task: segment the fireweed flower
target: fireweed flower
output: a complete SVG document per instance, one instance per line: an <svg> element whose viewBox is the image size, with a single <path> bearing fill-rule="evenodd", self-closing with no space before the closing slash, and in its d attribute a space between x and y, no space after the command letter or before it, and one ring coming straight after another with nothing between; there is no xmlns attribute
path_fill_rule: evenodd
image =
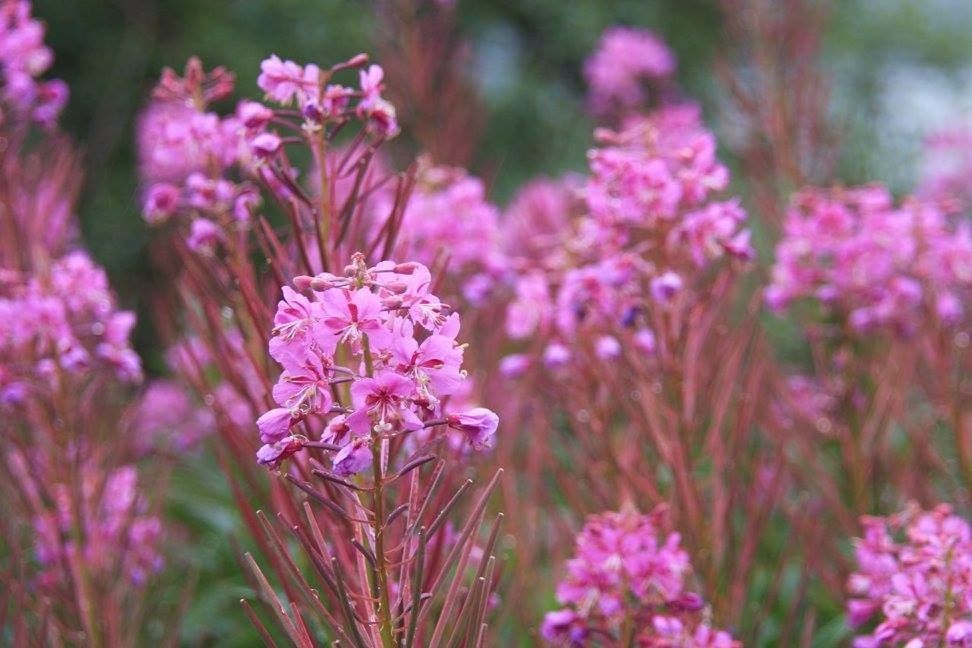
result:
<svg viewBox="0 0 972 648"><path fill-rule="evenodd" d="M443 436L448 427L461 432L474 449L484 449L490 446L498 423L496 415L480 406L460 412L448 411L446 402L461 391L467 376L461 368L464 346L455 341L459 331L458 313L447 314L448 308L428 292L433 278L425 266L415 262L397 264L387 260L369 269L358 254L344 277L326 273L299 279L297 283L308 288L307 294L283 287L284 299L279 303L269 351L284 369L272 391L277 407L266 412L256 422L264 445L258 453L258 461L272 466L300 451L311 436L333 448L334 471L344 476L360 472L371 464L372 444L400 436L407 439L422 431L421 438L427 444ZM429 431L439 429L443 435L430 435Z"/></svg>
<svg viewBox="0 0 972 648"><path fill-rule="evenodd" d="M952 328L963 321L962 306L972 285L972 230L967 222L954 221L935 204L910 200L896 207L888 190L876 185L849 189L804 189L794 197L786 219L783 239L778 243L771 284L765 292L766 302L772 311L781 312L797 301L813 301L846 324L845 331L851 336L874 330L888 330L900 336L911 336L928 321Z"/></svg>
<svg viewBox="0 0 972 648"><path fill-rule="evenodd" d="M194 403L190 395L184 387L173 380L159 379L150 382L136 402L129 426L129 432L136 440L141 454L148 454L152 451L159 448L183 452L191 449L214 428L215 421L210 410Z"/></svg>
<svg viewBox="0 0 972 648"><path fill-rule="evenodd" d="M457 284L448 288L471 304L481 304L504 268L504 259L500 249L499 210L487 200L483 181L460 168L436 166L426 157L419 160L415 185L409 197L397 228L396 244L392 254L398 258L409 258L431 267L438 261L447 261L447 277ZM385 191L375 203L371 211L385 215L390 213L395 196ZM374 235L388 224L386 218L373 218Z"/></svg>
<svg viewBox="0 0 972 648"><path fill-rule="evenodd" d="M37 582L43 589L69 585L69 565L80 558L91 569L107 572L119 568L120 575L138 586L162 569L163 563L159 545L162 538L162 525L159 518L146 514L147 502L138 489L138 477L135 467L124 465L102 478L99 468L89 467L82 471L81 490L85 499L79 503L73 501L74 496L67 484L47 485L54 497L56 509L38 515L33 522L36 533L36 555L41 567ZM7 457L15 471L26 470L24 458ZM74 531L80 527L82 543L76 544Z"/></svg>
<svg viewBox="0 0 972 648"><path fill-rule="evenodd" d="M911 510L886 518L863 517L864 536L856 541L857 570L849 577L847 611L850 624L855 627L867 625L873 630L854 639L855 648L873 648L892 645L925 646L937 645L966 646L972 641L972 530L965 520L953 514L950 506L942 504L929 511Z"/></svg>
<svg viewBox="0 0 972 648"><path fill-rule="evenodd" d="M4 234L0 239L0 427L3 436L2 507L6 520L3 545L16 556L32 556L6 575L4 587L21 616L20 631L56 643L133 644L142 627L135 623L147 582L161 567L162 522L151 513L158 492L141 488L135 461L146 452L131 435L131 414L117 396L133 393L132 385L142 379L141 362L128 342L136 316L119 308L104 271L78 245L74 208L81 175L71 142L56 132L56 118L68 89L36 80L51 63L49 50L43 45L43 26L31 18L29 2L0 2L0 138L4 143L0 220Z"/></svg>
<svg viewBox="0 0 972 648"><path fill-rule="evenodd" d="M27 392L57 390L59 370L75 375L102 372L126 382L138 382L141 378L141 361L129 345L129 334L135 322L133 313L118 310L104 271L93 263L85 253L78 250L52 262L46 272L27 277L14 274L15 280L0 283L0 363L4 370L0 374L0 391L13 390L19 385Z"/></svg>
<svg viewBox="0 0 972 648"><path fill-rule="evenodd" d="M139 121L138 142L141 175L144 187L143 215L151 225L176 220L191 250L211 255L224 246L235 245L236 232L248 228L261 201L260 184L284 202L296 199L309 200L297 183L297 173L283 154L285 146L297 139L314 138L354 120L361 123L374 141L395 137L398 131L394 107L381 96L383 75L380 67L373 65L361 72L361 90L326 82L339 70L363 66L368 59L361 55L326 71L313 64L302 65L273 56L262 62L258 85L271 105L248 100L241 101L233 114L220 115L207 109L211 102L229 96L235 87L233 77L220 68L205 74L198 59L191 59L182 77L167 69L153 93L153 99Z"/></svg>
<svg viewBox="0 0 972 648"><path fill-rule="evenodd" d="M38 79L49 69L53 61L53 53L44 43L45 26L31 16L31 3L25 0L3 2L0 6L0 99L4 107L0 114L0 120L9 124L16 121L32 122L47 128L54 127L60 113L67 101L68 91L67 85L61 80L42 81Z"/></svg>
<svg viewBox="0 0 972 648"><path fill-rule="evenodd" d="M224 98L233 91L233 77L220 68L206 74L197 58L187 64L184 78L167 68L153 93L153 99L139 119L137 138L140 174L144 185L143 215L149 224L158 225L184 214L188 223L187 243L192 250L210 254L225 235L223 230L231 231L248 225L252 210L259 202L259 195L240 169L252 167L271 144L263 130L266 123L250 103L240 103L238 115L221 116L206 109L209 102ZM257 139L257 148L248 145L249 139Z"/></svg>
<svg viewBox="0 0 972 648"><path fill-rule="evenodd" d="M506 331L511 339L539 338L546 341L548 362L567 363L571 355L581 362L593 355L606 362L619 356L611 339L620 345L631 344L642 350L655 350L654 313L691 302L705 285L708 270L728 260L747 262L755 256L744 225L746 214L737 201L715 199L728 183L728 170L715 158L715 137L702 126L695 106L672 106L645 117L630 118L622 131L598 130L599 147L589 153L590 175L585 181L570 180L565 186L537 185L513 202L507 222L514 233L533 231L541 234L518 247L515 234L503 237L512 295L506 311ZM561 353L560 348L570 349L588 339L601 342L579 354Z"/></svg>
<svg viewBox="0 0 972 648"><path fill-rule="evenodd" d="M605 116L617 111L623 114L647 108L651 100L657 102L658 97L649 95L647 89L651 83L659 87L676 72L676 58L666 44L657 36L648 30L626 27L612 27L604 31L594 53L585 61L584 75L589 87L589 104L594 115Z"/></svg>
<svg viewBox="0 0 972 648"><path fill-rule="evenodd" d="M687 589L691 568L688 555L680 546L680 536L676 533L664 534L664 509L658 508L647 516L629 508L618 512L604 513L590 517L576 540L576 554L566 565L567 574L557 587L557 599L565 608L546 614L540 633L550 645L569 646L629 645L633 639L638 646L666 647L707 647L734 648L740 645L726 632L713 629L708 621L703 598Z"/></svg>

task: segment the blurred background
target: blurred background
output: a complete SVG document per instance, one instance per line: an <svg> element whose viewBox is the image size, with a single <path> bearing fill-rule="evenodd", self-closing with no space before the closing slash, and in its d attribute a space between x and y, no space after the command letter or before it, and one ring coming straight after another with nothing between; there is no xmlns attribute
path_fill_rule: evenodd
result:
<svg viewBox="0 0 972 648"><path fill-rule="evenodd" d="M255 95L260 61L271 53L300 62L328 64L360 52L376 52L388 24L376 18L376 5L360 0L36 0L34 13L47 22L56 61L50 76L64 78L73 94L61 122L86 151L88 175L80 207L85 240L95 258L106 267L123 305L140 312L136 343L150 373L164 372L161 349L155 348L147 295L157 278L148 262L149 231L140 217L133 140L138 112L164 65L181 70L188 56L199 55L207 68L222 64L237 74L237 95ZM738 166L732 150L733 126L725 91L715 73L717 60L726 56L723 7L717 0L458 0L458 32L469 43L467 73L481 100L484 128L470 166L487 180L492 199L502 206L529 177L583 169L594 123L585 115L582 64L606 26L624 24L650 28L666 40L679 58L679 81L686 94L700 100L708 122L722 140L721 157ZM821 66L831 78L829 112L840 133L841 152L836 175L844 184L883 180L899 193L912 189L925 135L972 119L972 0L837 0L828 10ZM201 583L184 632L189 643L208 644L217 636L221 646L246 641L249 632L236 604L243 590L223 535L233 530L235 514L218 471L197 470L190 480L174 486L176 509L201 533L210 535L197 544Z"/></svg>

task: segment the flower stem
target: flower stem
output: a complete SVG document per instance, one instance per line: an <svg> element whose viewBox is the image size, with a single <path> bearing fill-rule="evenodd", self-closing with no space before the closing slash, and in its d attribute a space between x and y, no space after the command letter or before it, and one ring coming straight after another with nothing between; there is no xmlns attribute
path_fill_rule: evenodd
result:
<svg viewBox="0 0 972 648"><path fill-rule="evenodd" d="M381 455L381 447L382 441L378 433L372 428L372 442L371 446L373 473L373 509L372 526L374 534L376 569L379 599L379 628L384 648L393 648L395 644L393 631L388 582L388 570L384 548L384 527L385 521L383 495L384 476ZM368 337L363 338L363 347L366 370L370 377L373 373L373 361Z"/></svg>

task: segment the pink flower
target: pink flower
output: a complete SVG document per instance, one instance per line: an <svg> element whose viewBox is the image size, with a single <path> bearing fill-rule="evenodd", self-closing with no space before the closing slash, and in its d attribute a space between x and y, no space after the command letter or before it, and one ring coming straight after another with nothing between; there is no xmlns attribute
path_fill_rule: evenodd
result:
<svg viewBox="0 0 972 648"><path fill-rule="evenodd" d="M260 103L253 101L241 101L237 107L236 114L238 120L245 128L254 131L261 131L272 119L274 114L272 110Z"/></svg>
<svg viewBox="0 0 972 648"><path fill-rule="evenodd" d="M565 366L570 360L572 355L569 349L562 344L556 343L551 343L545 349L543 355L544 364L549 367L555 368Z"/></svg>
<svg viewBox="0 0 972 648"><path fill-rule="evenodd" d="M348 476L356 474L368 468L373 461L370 444L370 440L366 437L358 437L353 439L348 443L333 457L333 471L340 476Z"/></svg>
<svg viewBox="0 0 972 648"><path fill-rule="evenodd" d="M786 221L785 235L777 247L771 283L765 294L766 304L778 313L797 300L816 300L828 312L847 322L856 333L884 329L906 338L923 327L936 325L957 326L964 315L953 297L968 292L969 281L968 264L953 264L952 260L972 256L972 240L964 227L950 222L938 205L910 200L896 208L887 189L879 186L829 190L806 188L793 197ZM927 315L938 312L937 321Z"/></svg>
<svg viewBox="0 0 972 648"><path fill-rule="evenodd" d="M534 272L523 277L516 283L516 290L517 294L515 300L509 304L506 314L506 332L513 339L523 339L534 333L537 329L551 317L552 306L550 300L546 279L542 273Z"/></svg>
<svg viewBox="0 0 972 648"><path fill-rule="evenodd" d="M319 438L327 447L314 444L315 452L329 452L336 471L352 475L370 465L372 434L384 439L407 435L404 446L410 450L444 435L454 439L444 422L467 423L466 432L475 447L487 447L496 428L482 409L452 419L445 407L463 399L470 389L461 367L465 348L456 341L460 328L459 314L449 314L436 296L428 292L431 276L427 268L417 263L398 264L387 260L369 269L362 254L355 254L344 275L298 276L293 283L307 294L283 286L283 298L278 304L268 349L284 369L273 389L273 398L280 406L262 414L256 423L264 443L271 445L290 435L294 424L301 422L309 435ZM346 387L350 389L351 403L342 402ZM273 448L266 448L263 454L274 462ZM295 452L305 448L285 446Z"/></svg>
<svg viewBox="0 0 972 648"><path fill-rule="evenodd" d="M304 361L301 365L289 364L288 368L281 374L273 389L274 400L280 405L301 416L317 413L328 413L332 403L329 369L316 354L310 353L304 356Z"/></svg>
<svg viewBox="0 0 972 648"><path fill-rule="evenodd" d="M257 453L258 462L272 468L278 466L281 462L299 452L303 447L306 441L303 437L297 436L288 436L270 444L266 444L259 449Z"/></svg>
<svg viewBox="0 0 972 648"><path fill-rule="evenodd" d="M875 617L877 624L872 632L855 638L855 646L908 645L925 642L930 645L966 645L972 637L972 529L966 521L952 514L949 506L941 505L930 511L912 509L888 518L863 517L864 537L854 542L858 569L849 578L848 615L853 626L858 627Z"/></svg>
<svg viewBox="0 0 972 648"><path fill-rule="evenodd" d="M394 340L391 350L392 356L399 364L397 370L413 380L422 399L429 405L437 405L439 398L455 393L464 378L460 371L462 360L462 349L457 347L454 339L443 335L434 334L429 336L420 344L412 337L399 337Z"/></svg>
<svg viewBox="0 0 972 648"><path fill-rule="evenodd" d="M362 103L366 104L370 104L380 99L384 74L383 69L378 65L373 64L366 69L359 71L360 85L362 96Z"/></svg>
<svg viewBox="0 0 972 648"><path fill-rule="evenodd" d="M356 382L351 389L352 399L356 410L347 419L347 423L358 436L369 434L373 427L383 432L399 428L407 430L416 430L422 428L422 423L408 406L408 399L415 393L415 386L409 379L391 371L384 371L371 378L365 378Z"/></svg>
<svg viewBox="0 0 972 648"><path fill-rule="evenodd" d="M358 104L357 110L359 117L368 121L369 127L385 138L391 138L398 134L399 130L395 107L385 99L380 96L384 74L382 68L377 65L372 65L367 69L359 72L362 97Z"/></svg>
<svg viewBox="0 0 972 648"><path fill-rule="evenodd" d="M354 89L335 84L326 86L322 99L320 108L322 118L341 115L347 108L354 93Z"/></svg>
<svg viewBox="0 0 972 648"><path fill-rule="evenodd" d="M610 360L619 357L621 353L621 345L615 337L611 336L600 336L595 343L595 352L598 358L605 360Z"/></svg>
<svg viewBox="0 0 972 648"><path fill-rule="evenodd" d="M646 354L653 355L657 349L657 343L654 333L649 329L641 329L635 333L634 339L636 347L638 348Z"/></svg>
<svg viewBox="0 0 972 648"><path fill-rule="evenodd" d="M250 145L254 153L261 158L271 158L281 147L281 141L279 137L272 133L266 132L258 135L250 141Z"/></svg>
<svg viewBox="0 0 972 648"><path fill-rule="evenodd" d="M515 378L523 375L529 367L530 363L529 357L524 354L511 354L504 357L500 362L500 372L505 376L511 378Z"/></svg>
<svg viewBox="0 0 972 648"><path fill-rule="evenodd" d="M162 223L175 213L180 205L181 193L178 187L168 183L159 183L150 187L146 196L143 209L144 218L151 224Z"/></svg>
<svg viewBox="0 0 972 648"><path fill-rule="evenodd" d="M653 299L658 303L664 305L670 303L682 289L683 285L683 280L679 275L671 271L667 271L651 281L651 294Z"/></svg>
<svg viewBox="0 0 972 648"><path fill-rule="evenodd" d="M352 292L345 290L331 290L324 292L320 300L321 308L321 320L325 327L337 338L339 343L348 342L355 346L359 344L363 335L367 335L371 343L383 348L391 338L388 331L383 325L381 317L382 311L381 300L368 288L362 288Z"/></svg>
<svg viewBox="0 0 972 648"><path fill-rule="evenodd" d="M223 233L219 226L211 220L203 218L197 218L192 223L189 236L186 241L187 245L191 251L212 254L216 245L223 240Z"/></svg>
<svg viewBox="0 0 972 648"><path fill-rule="evenodd" d="M493 447L495 440L495 435L499 422L499 418L495 413L488 409L480 407L476 407L464 413L449 415L448 420L448 425L460 431L468 437L469 441L475 450L481 450Z"/></svg>
<svg viewBox="0 0 972 648"><path fill-rule="evenodd" d="M289 104L292 100L304 88L304 70L296 63L289 60L283 61L276 55L272 55L261 63L261 73L258 78L257 85L266 93L267 97L283 105Z"/></svg>
<svg viewBox="0 0 972 648"><path fill-rule="evenodd" d="M312 329L314 319L318 313L318 309L303 295L295 291L287 285L282 287L283 298L279 303L274 318L273 338L271 338L269 348L271 356L279 362L289 362L288 356L300 358L311 341L310 333Z"/></svg>
<svg viewBox="0 0 972 648"><path fill-rule="evenodd" d="M291 426L296 422L296 420L290 408L284 407L280 407L269 410L258 418L256 423L260 433L261 440L267 443L274 443L287 435Z"/></svg>
<svg viewBox="0 0 972 648"><path fill-rule="evenodd" d="M650 31L624 27L611 27L603 33L597 49L585 62L584 75L590 87L589 99L593 113L602 115L616 109L625 112L646 107L649 98L645 92L645 82L662 80L674 73L676 66L675 57L663 41Z"/></svg>
<svg viewBox="0 0 972 648"><path fill-rule="evenodd" d="M684 589L691 570L686 552L680 548L678 534L663 535L659 527L664 518L661 508L648 516L629 510L590 516L576 540L576 554L566 565L567 574L557 587L557 599L565 609L546 615L541 635L548 643L578 645L588 636L598 636L611 646L620 641L623 627L632 622L637 631L637 645L658 648L720 646L740 648L726 633L712 630L704 620L701 597Z"/></svg>

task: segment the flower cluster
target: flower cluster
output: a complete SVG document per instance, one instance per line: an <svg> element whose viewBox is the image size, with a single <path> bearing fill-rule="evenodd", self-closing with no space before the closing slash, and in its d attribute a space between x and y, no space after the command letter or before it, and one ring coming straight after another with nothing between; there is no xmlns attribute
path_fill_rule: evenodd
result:
<svg viewBox="0 0 972 648"><path fill-rule="evenodd" d="M686 590L686 582L692 571L688 555L681 547L678 533L663 534L664 509L659 508L647 516L630 509L591 516L576 539L576 555L567 564L567 575L558 586L557 599L566 608L546 614L542 629L542 637L552 645L573 646L604 645L629 645L633 637L637 645L661 648L689 647L732 648L739 646L728 633L713 629L705 618L703 597Z"/></svg>
<svg viewBox="0 0 972 648"><path fill-rule="evenodd" d="M939 645L972 646L972 530L967 522L953 513L948 505L940 505L929 511L910 510L887 518L863 517L864 537L856 542L857 569L849 579L848 615L852 625L858 627L876 619L878 623L871 632L854 639L854 648L874 648L893 645L924 646ZM904 536L899 540L894 535Z"/></svg>
<svg viewBox="0 0 972 648"><path fill-rule="evenodd" d="M256 421L264 445L258 453L259 461L273 466L314 440L316 446L334 451L333 468L340 476L359 473L372 463L372 449L384 441L436 426L447 426L465 434L468 442L476 449L491 447L498 422L496 415L485 408L473 408L460 414L447 412L446 401L460 390L466 375L461 369L464 347L456 342L460 317L430 292L432 278L426 266L414 262L399 264L389 261L367 268L362 255L356 254L344 277L325 273L312 277L299 277L294 284L309 295L283 286L284 299L279 303L269 346L271 356L285 368L272 392L278 406L265 413Z"/></svg>
<svg viewBox="0 0 972 648"><path fill-rule="evenodd" d="M263 62L257 84L274 107L255 101L241 100L233 114L221 116L206 109L211 102L229 96L234 88L233 77L220 67L205 74L198 59L191 59L182 77L167 69L153 94L153 101L140 119L138 143L141 176L145 185L143 215L148 222L159 225L177 215L186 215L186 243L193 251L212 253L220 243L225 243L234 231L248 227L255 209L261 204L258 182L286 204L297 197L307 199L303 189L297 185L297 174L283 153L286 143L334 133L351 120L359 120L373 139L388 139L399 133L394 107L381 96L383 72L377 64L360 70L360 89L329 83L333 75L345 69L365 66L368 57L361 55L324 71L314 64L304 66L272 56ZM296 102L299 113L290 107Z"/></svg>
<svg viewBox="0 0 972 648"><path fill-rule="evenodd" d="M359 89L329 83L331 76L342 69L361 66L366 63L367 57L360 55L329 70L322 70L315 64L301 65L289 60L283 61L276 54L261 62L261 73L258 79L258 85L266 94L267 98L282 106L297 105L305 119L307 127L322 127L327 123L342 122L352 118L360 119L370 131L385 139L394 138L399 132L395 107L382 96L384 72L379 65L371 65L359 71Z"/></svg>
<svg viewBox="0 0 972 648"><path fill-rule="evenodd" d="M435 166L426 158L421 158L414 188L409 197L398 226L394 254L398 258L412 259L431 267L438 261L448 262L448 276L457 278L461 283L459 290L470 303L480 303L503 267L499 241L499 210L486 199L482 180L469 174L462 168ZM392 213L391 204L376 205L379 214ZM386 192L383 196L386 204L394 198ZM385 226L387 219L376 219L376 225Z"/></svg>
<svg viewBox="0 0 972 648"><path fill-rule="evenodd" d="M578 330L586 330L594 343L587 351L605 360L618 356L622 340L651 355L656 341L651 326L651 310L666 311L688 301L694 285L714 262L724 258L750 260L755 255L749 243L749 231L742 228L746 215L737 200L719 201L712 198L728 184L728 172L715 156L715 139L699 122L698 109L692 106L667 107L649 116L633 119L622 132L598 131L602 146L589 153L591 174L583 185L560 188L539 184L514 202L508 224L519 232L534 230L538 233L520 250L510 245L510 265L517 272L513 281L514 297L507 311L507 333L515 340L539 334L549 341L542 355L547 365L562 365L570 361ZM553 217L550 209L565 210Z"/></svg>
<svg viewBox="0 0 972 648"><path fill-rule="evenodd" d="M53 61L52 51L44 44L45 26L31 16L31 3L26 0L9 0L0 4L0 122L33 122L45 127L53 127L68 98L68 86L61 80L38 81L39 77L49 69Z"/></svg>
<svg viewBox="0 0 972 648"><path fill-rule="evenodd" d="M15 271L8 271L0 280L0 404L14 404L30 396L33 391L43 386L55 388L62 372L79 375L98 370L106 370L122 381L137 382L141 377L140 357L129 347L129 334L135 322L134 313L118 310L104 271L78 250L52 262L46 272L26 277Z"/></svg>
<svg viewBox="0 0 972 648"><path fill-rule="evenodd" d="M161 449L183 453L192 448L214 428L214 419L210 410L196 404L184 387L175 381L164 379L157 379L150 382L135 404L130 425L130 429L140 454L147 454L151 451Z"/></svg>
<svg viewBox="0 0 972 648"><path fill-rule="evenodd" d="M116 569L135 584L143 584L152 575L162 570L163 559L158 549L162 538L162 524L158 518L146 513L146 501L139 491L137 470L131 466L119 467L106 475L92 464L83 467L80 475L82 502L74 501L73 487L65 484L46 484L45 489L53 499L54 508L41 504L41 494L34 486L34 479L29 476L26 459L15 452L8 456L8 464L13 473L22 479L27 496L35 501L36 555L41 568L37 578L40 586L49 588L69 584L69 574L76 573L78 560L90 571L108 579L116 575L109 570Z"/></svg>
<svg viewBox="0 0 972 648"><path fill-rule="evenodd" d="M652 82L656 85L670 78L676 71L676 58L663 40L648 30L626 27L613 27L604 31L595 52L585 61L584 75L589 87L589 101L592 112L602 117L617 111L623 114L647 108L650 100L657 99L648 95L648 87Z"/></svg>
<svg viewBox="0 0 972 648"><path fill-rule="evenodd" d="M210 251L225 235L223 230L244 227L249 223L252 209L259 203L259 196L252 184L233 176L234 166L250 164L252 158L246 144L247 125L253 123L245 104L241 104L236 114L223 117L206 109L210 102L225 98L233 91L233 77L220 67L206 74L198 59L190 59L182 77L168 68L153 93L153 101L139 119L138 144L140 174L145 184L143 215L150 224L161 224L179 213L188 215L187 245L195 251Z"/></svg>
<svg viewBox="0 0 972 648"><path fill-rule="evenodd" d="M843 189L804 189L794 197L786 219L784 235L777 247L771 285L765 291L769 308L779 313L798 300L813 300L839 319L850 335L885 327L901 335L911 335L926 321L936 321L946 326L956 326L963 318L963 300L972 284L972 230L967 223L955 223L935 204L909 200L896 208L888 189L878 185Z"/></svg>

